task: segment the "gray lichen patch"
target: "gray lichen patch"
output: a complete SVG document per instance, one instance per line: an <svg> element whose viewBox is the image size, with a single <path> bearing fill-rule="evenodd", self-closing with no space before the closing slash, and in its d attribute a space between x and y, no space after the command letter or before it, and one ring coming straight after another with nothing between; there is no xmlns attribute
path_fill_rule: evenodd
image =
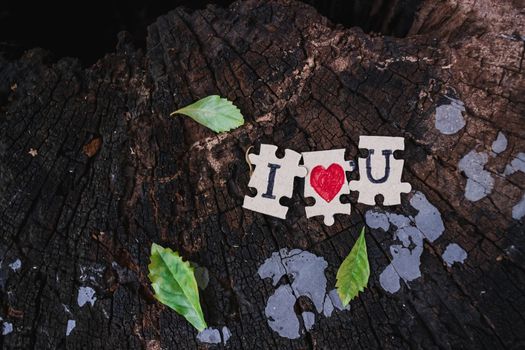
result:
<svg viewBox="0 0 525 350"><path fill-rule="evenodd" d="M525 153L521 152L505 167L504 176L509 176L517 172L521 172L525 173ZM512 218L516 220L521 220L525 215L525 194L523 194L521 200L513 206L512 211Z"/></svg>
<svg viewBox="0 0 525 350"><path fill-rule="evenodd" d="M381 228L385 231L389 230L390 223L389 223L387 215L385 213L373 211L374 210L368 210L365 214L365 220L368 227L376 229Z"/></svg>
<svg viewBox="0 0 525 350"><path fill-rule="evenodd" d="M386 291L392 294L396 292L400 289L400 277L394 268L393 264L389 264L381 274L379 279L381 287Z"/></svg>
<svg viewBox="0 0 525 350"><path fill-rule="evenodd" d="M521 220L525 215L525 195L524 193L521 199L517 204L513 206L512 211L512 218L516 220Z"/></svg>
<svg viewBox="0 0 525 350"><path fill-rule="evenodd" d="M456 262L463 263L464 261L467 257L467 252L461 247L458 244L454 243L450 243L446 248L443 254L442 253L442 257L446 264L450 267Z"/></svg>
<svg viewBox="0 0 525 350"><path fill-rule="evenodd" d="M90 303L93 307L97 299L95 296L95 291L90 287L80 287L78 292L77 301L79 307L83 307L86 303Z"/></svg>
<svg viewBox="0 0 525 350"><path fill-rule="evenodd" d="M492 144L491 149L492 147L492 152L496 155L501 153L505 151L507 149L508 143L506 136L501 132L499 132L496 139Z"/></svg>
<svg viewBox="0 0 525 350"><path fill-rule="evenodd" d="M397 292L400 288L400 280L407 282L415 280L421 276L420 266L424 245L423 243L424 239L432 242L442 235L445 229L442 217L437 208L431 204L423 193L419 192L415 192L410 201L411 206L418 211L417 215L413 218L409 216L387 212L383 213L374 210L368 211L365 215L365 219L368 226L374 228L383 228L395 227L394 238L400 241L402 244L395 244L390 247L390 251L392 258L391 262L383 271L380 275L379 280L383 289L391 293ZM387 223L384 222L386 217Z"/></svg>
<svg viewBox="0 0 525 350"><path fill-rule="evenodd" d="M13 329L13 327L12 323L5 321L2 320L4 319L0 317L0 321L2 321L2 335L4 336L9 334L12 333Z"/></svg>
<svg viewBox="0 0 525 350"><path fill-rule="evenodd" d="M494 180L489 172L484 169L485 164L488 162L488 155L485 153L472 150L461 159L458 165L459 170L464 172L467 177L467 181L465 189L465 198L470 201L474 202L479 200L491 193L494 186Z"/></svg>
<svg viewBox="0 0 525 350"><path fill-rule="evenodd" d="M22 264L20 259L16 259L13 263L9 264L9 267L14 271L16 271L21 268Z"/></svg>
<svg viewBox="0 0 525 350"><path fill-rule="evenodd" d="M311 299L315 306L318 312L322 312L324 299L326 292L326 287L327 281L324 272L328 265L324 259L308 252L296 249L289 251L286 249L282 249L275 253L260 266L258 273L261 278L271 278L275 286L282 276L289 275L293 281L291 287L296 297L305 296Z"/></svg>
<svg viewBox="0 0 525 350"><path fill-rule="evenodd" d="M197 340L204 343L217 344L221 343L221 336L219 330L214 328L207 328L197 334Z"/></svg>
<svg viewBox="0 0 525 350"><path fill-rule="evenodd" d="M350 304L348 304L345 308L343 305L338 293L336 289L332 289L327 295L335 308L341 311L344 310L350 310Z"/></svg>
<svg viewBox="0 0 525 350"><path fill-rule="evenodd" d="M325 297L325 301L323 307L323 315L326 317L330 317L334 309L334 306L328 294Z"/></svg>
<svg viewBox="0 0 525 350"><path fill-rule="evenodd" d="M421 257L423 250L422 240L416 244L417 239L412 241L417 245L412 249L398 245L392 245L390 248L390 252L392 256L392 260L391 264L399 277L405 281L412 281L422 276L421 275L420 267L421 261Z"/></svg>
<svg viewBox="0 0 525 350"><path fill-rule="evenodd" d="M265 309L265 314L268 319L268 323L270 327L281 336L291 339L295 339L300 337L299 328L300 330L300 324L296 314L295 315L294 307L296 299L290 286L288 285L282 285L269 297Z"/></svg>
<svg viewBox="0 0 525 350"><path fill-rule="evenodd" d="M76 326L76 321L71 319L69 319L67 323L66 332L66 336L69 336L72 331Z"/></svg>
<svg viewBox="0 0 525 350"><path fill-rule="evenodd" d="M224 343L225 345L231 336L232 335L231 332L228 327L224 326L222 328L223 341L223 345Z"/></svg>
<svg viewBox="0 0 525 350"><path fill-rule="evenodd" d="M315 322L315 314L307 311L302 313L302 316L304 324L306 330L311 330Z"/></svg>
<svg viewBox="0 0 525 350"><path fill-rule="evenodd" d="M232 335L228 327L223 326L221 330L211 327L205 329L197 334L197 340L200 342L210 344L218 344L222 342L224 346ZM222 337L220 336L222 331Z"/></svg>
<svg viewBox="0 0 525 350"><path fill-rule="evenodd" d="M418 211L418 213L415 217L415 223L418 229L422 232L426 239L432 242L440 236L445 231L443 220L440 213L436 207L431 204L421 192L416 192L410 200L410 205Z"/></svg>
<svg viewBox="0 0 525 350"><path fill-rule="evenodd" d="M6 322L3 323L2 335L4 336L9 334L12 333L13 329L13 327L12 323Z"/></svg>
<svg viewBox="0 0 525 350"><path fill-rule="evenodd" d="M344 310L350 310L350 304L346 305L346 307L343 307L341 300L338 294L336 289L332 290L326 294L323 308L323 312L324 316L329 317L331 316L334 309L334 308L341 311Z"/></svg>
<svg viewBox="0 0 525 350"><path fill-rule="evenodd" d="M506 166L504 173L505 176L511 175L518 171L524 172L525 174L525 153L521 152L511 161L511 163Z"/></svg>
<svg viewBox="0 0 525 350"><path fill-rule="evenodd" d="M258 269L258 273L261 278L271 278L274 286L286 275L290 277L291 284L281 284L268 299L265 309L265 313L270 327L281 336L291 339L295 339L301 337L301 317L305 332L311 329L315 322L315 312L304 312L300 315L296 314L294 307L299 297L308 297L314 305L318 313L323 313L326 317L330 316L335 308L343 310L341 302L335 290L327 294L326 290L327 280L325 276L325 270L328 265L324 259L309 252L296 249L290 251L283 249L272 254Z"/></svg>
<svg viewBox="0 0 525 350"><path fill-rule="evenodd" d="M465 120L462 114L465 110L464 103L459 100L446 96L450 103L441 105L436 108L435 119L435 127L443 134L448 135L455 134L465 126Z"/></svg>

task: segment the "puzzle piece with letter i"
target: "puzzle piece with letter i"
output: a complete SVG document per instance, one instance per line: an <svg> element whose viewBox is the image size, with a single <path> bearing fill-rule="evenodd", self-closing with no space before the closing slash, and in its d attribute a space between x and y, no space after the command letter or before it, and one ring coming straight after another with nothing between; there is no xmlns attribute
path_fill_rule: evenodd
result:
<svg viewBox="0 0 525 350"><path fill-rule="evenodd" d="M346 171L353 171L350 161L345 161L345 149L335 149L333 150L306 152L302 153L305 167L308 171L305 181L304 194L305 197L313 197L315 200L315 204L305 208L307 218L320 215L324 216L324 225L331 226L334 222L334 214L345 214L349 215L351 211L351 207L350 203L340 203L340 196L344 194L349 194L348 182L346 178Z"/></svg>
<svg viewBox="0 0 525 350"><path fill-rule="evenodd" d="M367 158L359 158L358 162L359 174L360 180L350 181L349 188L353 191L359 191L358 202L370 205L375 205L375 196L380 194L384 197L383 205L388 206L397 205L401 203L400 193L409 193L411 189L411 184L401 181L404 160L395 159L393 153L397 150L404 150L404 137L372 136L360 136L359 143L359 149L368 149L369 153Z"/></svg>
<svg viewBox="0 0 525 350"><path fill-rule="evenodd" d="M276 158L277 145L261 144L259 154L249 154L249 161L255 165L255 169L247 186L257 189L257 193L254 197L244 196L243 208L280 218L285 219L288 207L281 205L279 201L281 197L286 197L291 198L293 193L294 177L305 177L307 172L305 168L299 165L301 154L289 149L285 149L285 156L282 158Z"/></svg>

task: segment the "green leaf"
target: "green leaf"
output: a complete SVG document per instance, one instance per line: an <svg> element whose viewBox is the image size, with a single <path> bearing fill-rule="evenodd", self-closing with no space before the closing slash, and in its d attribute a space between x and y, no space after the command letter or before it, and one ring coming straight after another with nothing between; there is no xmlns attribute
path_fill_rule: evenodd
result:
<svg viewBox="0 0 525 350"><path fill-rule="evenodd" d="M336 283L337 291L342 302L343 306L345 306L353 299L357 296L359 292L363 292L368 283L370 272L365 239L365 227L363 227L358 239L352 248L349 254L342 263L339 268L336 277L337 281Z"/></svg>
<svg viewBox="0 0 525 350"><path fill-rule="evenodd" d="M184 262L177 252L173 252L170 248L164 248L161 246L153 243L151 249L151 254L150 258L151 262L148 266L149 272L148 276L155 292L155 298L175 311L186 318L197 330L202 331L207 327L202 311L199 299L199 293L193 269L188 262Z"/></svg>
<svg viewBox="0 0 525 350"><path fill-rule="evenodd" d="M217 95L212 95L199 100L192 104L182 108L170 114L170 115L179 114L187 115L197 122L209 128L217 133L234 129L244 124L244 119L239 109L228 100Z"/></svg>

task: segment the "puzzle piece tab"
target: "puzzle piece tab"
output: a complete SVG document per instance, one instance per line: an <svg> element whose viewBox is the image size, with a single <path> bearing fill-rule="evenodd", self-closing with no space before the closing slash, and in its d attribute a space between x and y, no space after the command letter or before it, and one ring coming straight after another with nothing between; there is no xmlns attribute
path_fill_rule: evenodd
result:
<svg viewBox="0 0 525 350"><path fill-rule="evenodd" d="M305 207L306 215L309 218L315 216L323 215L325 225L331 226L334 222L334 214L350 214L351 210L350 203L341 203L339 197L343 194L349 194L349 190L348 183L346 179L346 171L353 171L350 161L344 161L345 149L335 149L326 151L306 152L302 153L305 167L308 171L305 181L304 196L315 198L315 205Z"/></svg>
<svg viewBox="0 0 525 350"><path fill-rule="evenodd" d="M383 195L384 200L383 205L388 206L401 204L400 194L410 192L411 188L411 184L401 181L404 160L395 159L393 155L394 151L399 150L404 150L404 137L370 136L360 136L359 143L359 148L368 149L369 153L368 158L359 158L358 163L360 178L358 181L350 181L349 188L353 191L359 191L358 202L370 205L375 205L375 196L379 194Z"/></svg>
<svg viewBox="0 0 525 350"><path fill-rule="evenodd" d="M257 193L255 197L244 196L243 208L280 218L285 219L289 207L283 206L279 203L281 197L292 198L294 179L296 177L302 177L306 176L306 169L299 165L301 154L289 149L285 149L285 155L282 159L276 157L277 146L265 144L261 144L259 155L253 154L248 155L250 162L255 165L255 169L247 186L257 189Z"/></svg>

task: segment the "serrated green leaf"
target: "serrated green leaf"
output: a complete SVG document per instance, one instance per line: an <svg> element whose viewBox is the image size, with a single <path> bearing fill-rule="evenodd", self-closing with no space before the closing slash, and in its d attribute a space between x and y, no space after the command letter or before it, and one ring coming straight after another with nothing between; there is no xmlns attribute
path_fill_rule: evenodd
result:
<svg viewBox="0 0 525 350"><path fill-rule="evenodd" d="M359 292L363 292L368 282L370 274L370 269L368 260L365 236L365 227L363 227L358 239L352 248L349 254L342 263L339 268L336 277L337 280L336 285L337 291L342 302L343 306L345 306L353 299L357 296Z"/></svg>
<svg viewBox="0 0 525 350"><path fill-rule="evenodd" d="M209 128L217 133L234 129L244 124L244 119L238 108L230 101L217 95L212 95L199 100L192 104L182 108L170 114L170 115L179 114L187 115L197 122Z"/></svg>
<svg viewBox="0 0 525 350"><path fill-rule="evenodd" d="M155 298L175 311L186 318L197 330L202 331L207 327L202 311L199 299L199 293L193 269L188 262L184 262L177 252L173 252L170 248L164 248L161 246L153 243L151 249L150 263L148 266L149 272L148 276L155 292Z"/></svg>

